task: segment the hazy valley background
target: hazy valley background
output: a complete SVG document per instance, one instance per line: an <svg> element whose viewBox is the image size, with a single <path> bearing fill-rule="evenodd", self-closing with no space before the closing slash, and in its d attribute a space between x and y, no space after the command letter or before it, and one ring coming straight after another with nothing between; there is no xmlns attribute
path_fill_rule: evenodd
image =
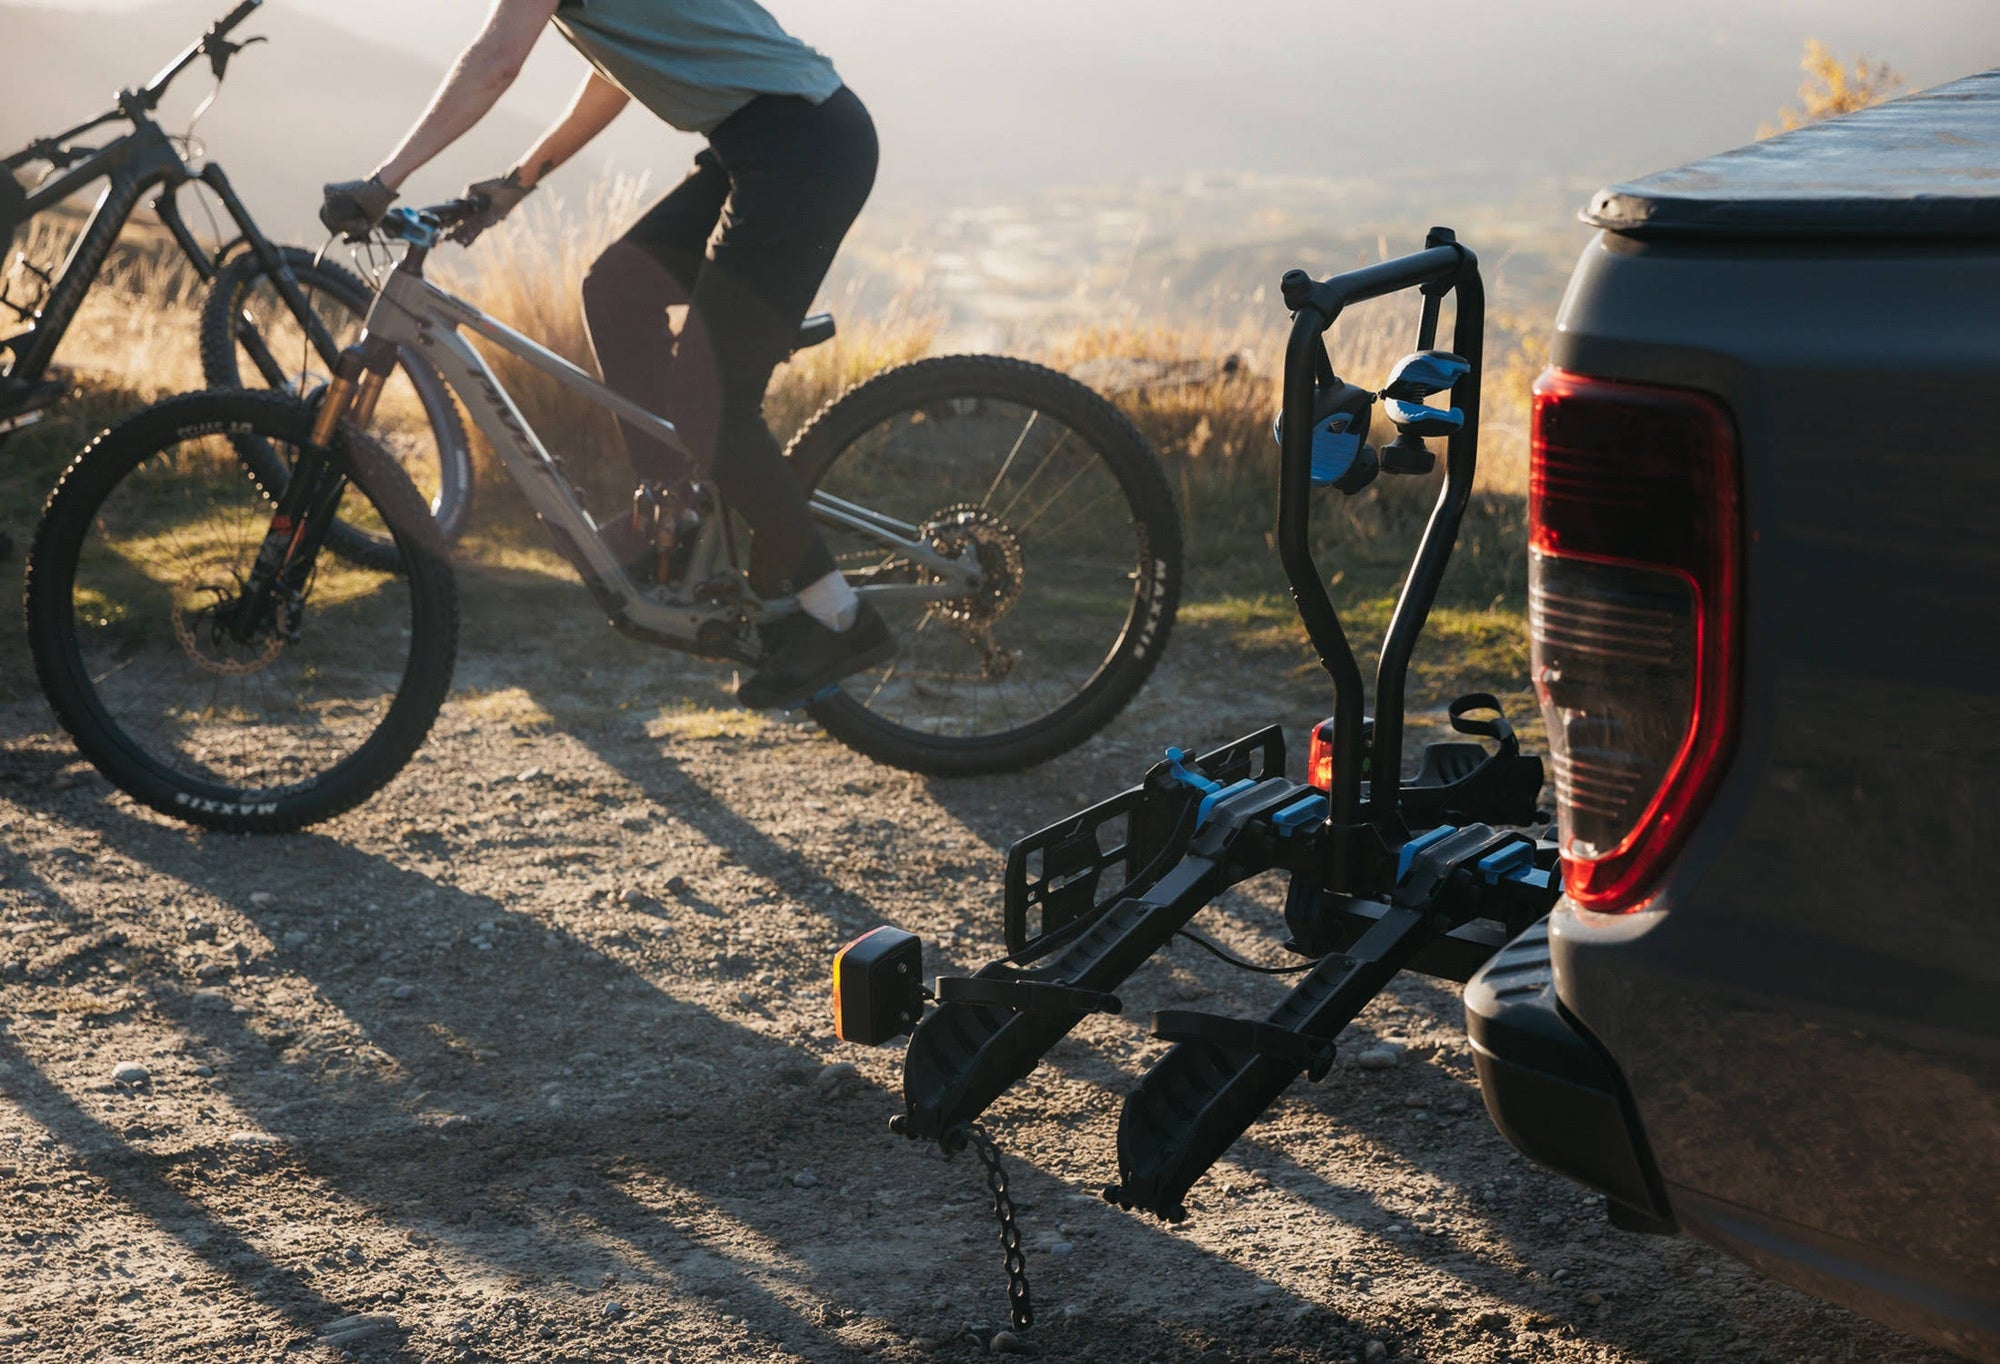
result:
<svg viewBox="0 0 2000 1364"><path fill-rule="evenodd" d="M1413 244L1429 222L1451 222L1487 261L1500 310L1545 322L1582 234L1573 213L1594 187L1745 141L1792 91L1802 37L1890 59L1918 88L2000 63L2000 9L1987 0L1778 0L1632 5L1589 0L1432 0L1419 23L1398 7L1284 0L1219 5L1183 0L1016 0L1003 6L880 0L770 0L786 26L829 53L876 113L884 146L882 181L827 293L850 312L915 301L964 340L1002 345L1024 329L1105 321L1236 326L1270 308L1276 276L1296 264L1323 274ZM272 38L244 55L198 132L272 232L317 245L317 185L366 171L421 108L446 62L480 24L484 0L272 0L242 31ZM13 145L97 111L115 88L141 81L228 6L224 0L85 0L0 3L0 142ZM411 184L410 198L441 197L508 165L581 77L581 62L551 34L494 117ZM633 110L550 186L571 214L588 213L589 187L612 173L645 176L655 194L676 179L699 143ZM163 120L178 127L206 89L205 73L189 74Z"/></svg>

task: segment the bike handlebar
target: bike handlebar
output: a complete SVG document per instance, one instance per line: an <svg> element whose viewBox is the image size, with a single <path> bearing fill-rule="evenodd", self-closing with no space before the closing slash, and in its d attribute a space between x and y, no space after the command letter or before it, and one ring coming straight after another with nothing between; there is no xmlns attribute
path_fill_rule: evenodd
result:
<svg viewBox="0 0 2000 1364"><path fill-rule="evenodd" d="M0 171L12 171L33 161L45 161L60 169L91 154L92 149L69 148L64 145L72 139L103 125L124 117L123 110L115 110L98 116L56 135L36 139L21 151L0 162Z"/></svg>
<svg viewBox="0 0 2000 1364"><path fill-rule="evenodd" d="M69 148L63 144L100 126L122 119L136 119L156 107L170 85L198 55L209 55L219 82L230 55L246 44L263 40L254 37L243 44L226 43L226 36L261 6L265 0L241 0L237 7L217 22L136 92L121 92L118 107L55 135L34 139L26 148L0 161L0 171L9 172L35 161L46 161L59 170L92 154L92 149Z"/></svg>
<svg viewBox="0 0 2000 1364"><path fill-rule="evenodd" d="M207 31L157 74L137 94L144 108L150 109L156 105L174 79L199 56L222 50L218 45L239 25L263 4L264 0L241 0L234 10L210 27ZM220 80L221 72L219 67L216 75Z"/></svg>
<svg viewBox="0 0 2000 1364"><path fill-rule="evenodd" d="M387 240L403 242L420 251L428 250L460 223L485 210L487 205L482 196L468 196L421 208L392 208L376 225L374 231ZM349 235L348 240L357 242L365 237Z"/></svg>
<svg viewBox="0 0 2000 1364"><path fill-rule="evenodd" d="M418 210L419 215L435 220L440 229L448 229L485 210L487 206L484 196L466 196Z"/></svg>

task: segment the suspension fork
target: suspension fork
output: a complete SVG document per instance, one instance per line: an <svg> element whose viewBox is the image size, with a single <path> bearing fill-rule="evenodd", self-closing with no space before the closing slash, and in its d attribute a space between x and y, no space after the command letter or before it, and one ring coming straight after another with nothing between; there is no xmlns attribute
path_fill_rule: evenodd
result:
<svg viewBox="0 0 2000 1364"><path fill-rule="evenodd" d="M370 410L396 357L393 343L365 339L339 354L333 379L320 396L312 427L273 514L228 630L233 640L246 644L273 619L276 604L301 594L334 521L349 479L344 464L334 457L333 447L343 422L355 416L364 402Z"/></svg>

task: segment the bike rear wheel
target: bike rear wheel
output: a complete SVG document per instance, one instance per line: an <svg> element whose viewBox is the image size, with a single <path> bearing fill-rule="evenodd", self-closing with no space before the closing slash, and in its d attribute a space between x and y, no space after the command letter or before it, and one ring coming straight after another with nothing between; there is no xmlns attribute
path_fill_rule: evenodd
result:
<svg viewBox="0 0 2000 1364"><path fill-rule="evenodd" d="M881 762L937 776L1017 771L1069 750L1107 725L1146 681L1165 646L1174 620L1182 577L1182 533L1171 491L1145 439L1111 403L1066 375L1022 361L996 356L953 356L917 362L882 374L831 403L796 437L789 453L805 485L920 529L927 543L953 557L976 555L983 576L979 591L955 600L889 602L882 610L899 637L900 653L887 666L854 677L807 709L831 735ZM821 523L836 562L858 587L924 582L924 572L860 532Z"/></svg>
<svg viewBox="0 0 2000 1364"><path fill-rule="evenodd" d="M205 379L212 388L261 388L303 396L330 379L330 371L254 251L235 254L214 279L200 319L200 351ZM453 397L439 372L419 356L405 348L378 402L368 430L402 467L429 506L444 544L455 543L469 521L473 492L473 471L469 441ZM360 336L374 292L356 275L297 247L281 247L277 250L297 279L303 296L340 348ZM340 554L373 567L395 569L394 547L387 536L343 521L335 526L328 543ZM289 466L269 444L247 436L234 442L248 469L274 498L282 492Z"/></svg>
<svg viewBox="0 0 2000 1364"><path fill-rule="evenodd" d="M57 716L89 761L130 796L164 813L207 827L242 832L284 832L330 817L368 798L402 769L427 734L449 687L456 645L457 609L452 575L421 499L391 457L368 437L345 431L330 452L331 468L347 480L337 508L344 521L392 543L401 568L392 574L320 550L299 593L280 602L247 640L228 629L276 511L234 454L233 441L253 437L292 461L311 428L313 406L280 395L208 391L149 407L98 437L68 468L44 509L27 564L26 616L38 677Z"/></svg>

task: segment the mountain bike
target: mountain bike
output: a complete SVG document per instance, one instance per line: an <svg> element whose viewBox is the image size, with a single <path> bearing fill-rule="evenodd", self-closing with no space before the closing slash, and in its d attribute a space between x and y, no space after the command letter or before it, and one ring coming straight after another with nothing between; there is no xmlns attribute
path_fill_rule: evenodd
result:
<svg viewBox="0 0 2000 1364"><path fill-rule="evenodd" d="M195 118L217 97L232 57L261 38L233 41L227 36L264 2L243 0L140 89L120 92L113 110L51 137L36 139L0 163L0 249L11 251L16 232L32 218L98 180L108 182L85 226L53 271L18 253L0 281L0 305L26 328L0 340L0 438L39 421L71 391L68 380L49 376L56 351L129 219L146 196L180 252L211 289L203 315L202 355L205 377L212 386L236 387L246 379L274 390L303 394L324 381L341 350L358 335L373 292L352 273L299 248L274 246L260 231L220 166L211 161L196 170L190 138L170 136L152 116L174 79L204 56L217 83ZM400 354L377 412L376 434L423 490L447 541L462 531L469 508L473 474L467 435L439 375L414 352ZM188 229L177 195L189 183L199 183L218 199L240 234L210 253ZM390 541L350 526L336 525L331 537L336 551L383 566L393 560ZM278 452L244 436L237 451L261 485L275 493L286 472ZM129 121L132 130L99 147L78 145L76 139L108 123ZM47 167L42 183L30 193L13 173L36 163Z"/></svg>
<svg viewBox="0 0 2000 1364"><path fill-rule="evenodd" d="M446 693L456 650L456 603L440 536L397 464L364 432L383 379L407 348L423 349L617 629L653 644L753 667L763 655L760 631L797 611L796 600L756 593L726 506L705 483L694 490L700 525L646 570L620 562L557 461L466 334L496 347L684 452L676 427L424 278L424 263L443 233L479 208L463 199L428 210L394 209L378 234L404 251L383 281L362 338L342 353L327 388L308 397L213 391L167 400L104 434L73 463L49 501L28 564L27 617L38 675L58 717L99 770L140 801L198 824L241 831L286 831L351 807L389 781L420 745ZM1108 724L1152 673L1173 625L1182 576L1180 521L1165 478L1143 436L1103 397L1055 371L1001 356L950 356L899 366L859 385L822 408L786 451L838 564L898 634L896 657L812 698L805 708L832 736L878 761L932 775L1019 770L1070 749ZM228 456L248 438L283 454L289 474L273 507ZM327 552L336 518L393 545L397 571ZM832 335L831 319L819 314L801 329L801 346Z"/></svg>

